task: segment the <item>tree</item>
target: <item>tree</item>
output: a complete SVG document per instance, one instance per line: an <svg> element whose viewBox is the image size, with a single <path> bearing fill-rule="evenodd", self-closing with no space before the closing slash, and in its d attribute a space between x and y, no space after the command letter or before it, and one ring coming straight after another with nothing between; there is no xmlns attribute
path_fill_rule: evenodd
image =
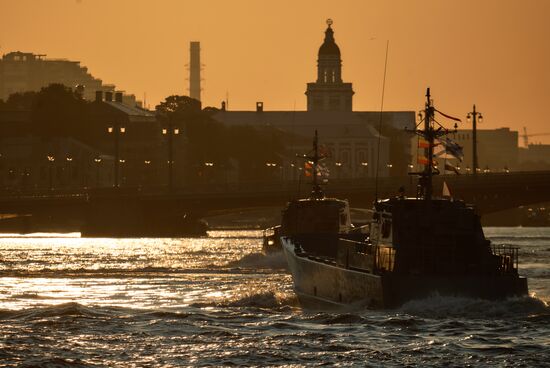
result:
<svg viewBox="0 0 550 368"><path fill-rule="evenodd" d="M33 102L36 97L37 92L31 91L26 92L18 92L10 95L6 101L4 102L0 100L3 103L0 103L0 110L9 111L9 110L14 111L21 111L30 110Z"/></svg>
<svg viewBox="0 0 550 368"><path fill-rule="evenodd" d="M165 98L165 100L155 107L158 116L162 118L171 118L176 120L187 117L192 117L201 113L201 103L197 100L187 96L173 95Z"/></svg>
<svg viewBox="0 0 550 368"><path fill-rule="evenodd" d="M33 133L39 136L46 137L63 137L70 136L78 138L86 136L86 132L84 128L84 123L86 116L86 102L76 93L69 88L61 84L52 84L43 88L36 94L32 100L31 109L31 123Z"/></svg>

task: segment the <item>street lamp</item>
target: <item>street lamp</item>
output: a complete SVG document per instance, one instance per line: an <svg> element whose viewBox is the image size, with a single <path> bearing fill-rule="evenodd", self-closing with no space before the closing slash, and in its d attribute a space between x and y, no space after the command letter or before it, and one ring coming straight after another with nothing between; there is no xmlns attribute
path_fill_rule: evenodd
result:
<svg viewBox="0 0 550 368"><path fill-rule="evenodd" d="M55 157L53 155L49 155L48 154L47 159L49 162L49 184L50 190L53 190L53 175L52 177L53 166L55 161Z"/></svg>
<svg viewBox="0 0 550 368"><path fill-rule="evenodd" d="M472 121L472 136L473 156L473 160L472 164L473 170L474 175L477 175L478 169L477 145L477 119L479 119L479 123L482 123L483 118L481 112L476 111L476 107L474 103L473 107L473 111L467 114L467 120L468 122Z"/></svg>
<svg viewBox="0 0 550 368"><path fill-rule="evenodd" d="M121 179L122 183L120 184L124 184L126 180L125 181L124 170L124 165L126 161L125 159L119 159L119 164L121 164Z"/></svg>
<svg viewBox="0 0 550 368"><path fill-rule="evenodd" d="M364 161L360 163L362 170L363 177L367 177L368 175L368 162Z"/></svg>
<svg viewBox="0 0 550 368"><path fill-rule="evenodd" d="M66 157L67 167L67 183L69 187L72 181L72 170L71 166L73 159L72 157L67 155Z"/></svg>
<svg viewBox="0 0 550 368"><path fill-rule="evenodd" d="M96 187L99 187L100 171L100 164L102 160L102 159L98 157L93 159L96 164Z"/></svg>
<svg viewBox="0 0 550 368"><path fill-rule="evenodd" d="M168 182L169 190L171 191L173 187L173 162L174 164L173 155L173 136L180 134L179 128L174 128L173 123L169 119L168 127L162 129L162 134L167 135L168 139Z"/></svg>
<svg viewBox="0 0 550 368"><path fill-rule="evenodd" d="M115 145L115 149L114 172L114 185L116 189L119 185L118 181L119 161L119 140L120 134L124 134L126 129L124 128L126 127L121 127L119 123L117 123L112 126L108 127L107 130L109 134L113 134L114 132Z"/></svg>
<svg viewBox="0 0 550 368"><path fill-rule="evenodd" d="M339 162L335 162L335 165L338 173L337 175L338 179L341 179L341 168L343 164L342 163L342 162L337 161Z"/></svg>

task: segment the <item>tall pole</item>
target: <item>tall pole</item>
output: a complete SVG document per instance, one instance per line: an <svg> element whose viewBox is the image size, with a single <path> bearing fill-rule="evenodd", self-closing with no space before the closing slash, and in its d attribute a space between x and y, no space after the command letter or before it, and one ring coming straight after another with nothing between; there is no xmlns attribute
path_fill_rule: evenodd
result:
<svg viewBox="0 0 550 368"><path fill-rule="evenodd" d="M477 151L477 116L476 107L474 103L473 108L473 129L472 133L473 155L473 164L472 162L474 175L477 175L478 162Z"/></svg>
<svg viewBox="0 0 550 368"><path fill-rule="evenodd" d="M427 88L426 97L425 119L425 123L424 130L426 134L426 138L428 142L428 148L426 148L426 156L428 160L427 164L425 166L426 178L425 199L429 201L431 199L433 191L432 184L432 171L433 153L434 139L431 128L431 122L433 113L433 109L431 103L430 88Z"/></svg>
<svg viewBox="0 0 550 368"><path fill-rule="evenodd" d="M171 192L173 188L173 132L173 126L171 118L169 121L168 134L168 151L169 149L168 156L169 179L168 177L169 185L169 191Z"/></svg>
<svg viewBox="0 0 550 368"><path fill-rule="evenodd" d="M114 185L117 189L119 185L118 181L119 163L119 128L120 130L119 124L116 124L114 128L115 129L114 133L115 137L115 151L114 172Z"/></svg>
<svg viewBox="0 0 550 368"><path fill-rule="evenodd" d="M476 110L476 107L474 103L472 112L468 113L467 117L469 122L470 116L472 119L472 142L473 156L472 158L473 174L477 175L478 166L477 145L477 119L479 118L481 123L482 118L482 114Z"/></svg>
<svg viewBox="0 0 550 368"><path fill-rule="evenodd" d="M108 127L108 132L114 134L114 149L115 153L114 166L114 187L117 188L119 187L119 146L120 134L125 132L125 127L121 127L120 123L116 122L112 126Z"/></svg>

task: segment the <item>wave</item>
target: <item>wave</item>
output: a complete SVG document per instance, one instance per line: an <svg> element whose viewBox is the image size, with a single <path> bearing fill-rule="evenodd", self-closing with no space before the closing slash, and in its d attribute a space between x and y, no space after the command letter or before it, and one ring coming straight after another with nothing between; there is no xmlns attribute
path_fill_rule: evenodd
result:
<svg viewBox="0 0 550 368"><path fill-rule="evenodd" d="M523 241L521 240L528 241L538 240L545 241L550 241L550 236L532 235L524 234L520 234L522 235L515 236L511 235L493 236L487 236L487 238L493 242L510 241L508 242Z"/></svg>
<svg viewBox="0 0 550 368"><path fill-rule="evenodd" d="M226 264L222 267L214 265L211 265L206 268L181 268L159 267L150 266L130 269L126 268L90 268L64 269L48 268L30 271L22 270L4 270L0 271L0 277L27 277L31 278L36 277L71 278L78 277L86 278L89 277L121 277L119 278L141 276L145 275L159 277L171 277L175 275L192 274L238 274L265 273L265 272L254 270L252 266L247 267L241 266L234 266L228 269ZM271 269L278 269L276 266ZM255 268L264 268L259 266Z"/></svg>
<svg viewBox="0 0 550 368"><path fill-rule="evenodd" d="M287 293L271 290L266 291L256 292L253 291L242 294L236 297L220 301L201 303L195 303L191 304L191 307L200 308L210 307L225 308L249 308L272 309L278 309L282 308L295 307L299 306L298 300L294 292Z"/></svg>
<svg viewBox="0 0 550 368"><path fill-rule="evenodd" d="M278 270L283 269L287 269L287 262L283 252L275 252L267 254L259 253L251 253L244 256L240 259L235 261L230 262L224 267L253 268L277 269Z"/></svg>
<svg viewBox="0 0 550 368"><path fill-rule="evenodd" d="M409 301L398 309L398 312L402 312L410 315L431 318L446 318L451 317L478 318L523 318L536 315L542 318L550 318L550 306L544 301L535 297L530 296L509 298L504 300L494 301L462 297L455 297L434 295L430 297L423 299Z"/></svg>
<svg viewBox="0 0 550 368"><path fill-rule="evenodd" d="M65 303L43 307L36 307L25 309L19 311L15 310L0 310L0 319L35 319L70 316L75 317L95 317L112 316L115 309L113 308L101 308L85 306L75 302Z"/></svg>

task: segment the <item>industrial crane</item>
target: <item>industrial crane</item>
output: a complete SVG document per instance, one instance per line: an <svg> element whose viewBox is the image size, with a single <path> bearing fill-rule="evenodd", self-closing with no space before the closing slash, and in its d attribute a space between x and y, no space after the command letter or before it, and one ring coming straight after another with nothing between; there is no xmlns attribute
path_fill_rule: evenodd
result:
<svg viewBox="0 0 550 368"><path fill-rule="evenodd" d="M550 133L543 133L527 134L527 130L526 127L523 127L523 130L524 134L519 136L523 138L524 146L527 148L529 144L529 137L537 136L541 136L550 135Z"/></svg>

